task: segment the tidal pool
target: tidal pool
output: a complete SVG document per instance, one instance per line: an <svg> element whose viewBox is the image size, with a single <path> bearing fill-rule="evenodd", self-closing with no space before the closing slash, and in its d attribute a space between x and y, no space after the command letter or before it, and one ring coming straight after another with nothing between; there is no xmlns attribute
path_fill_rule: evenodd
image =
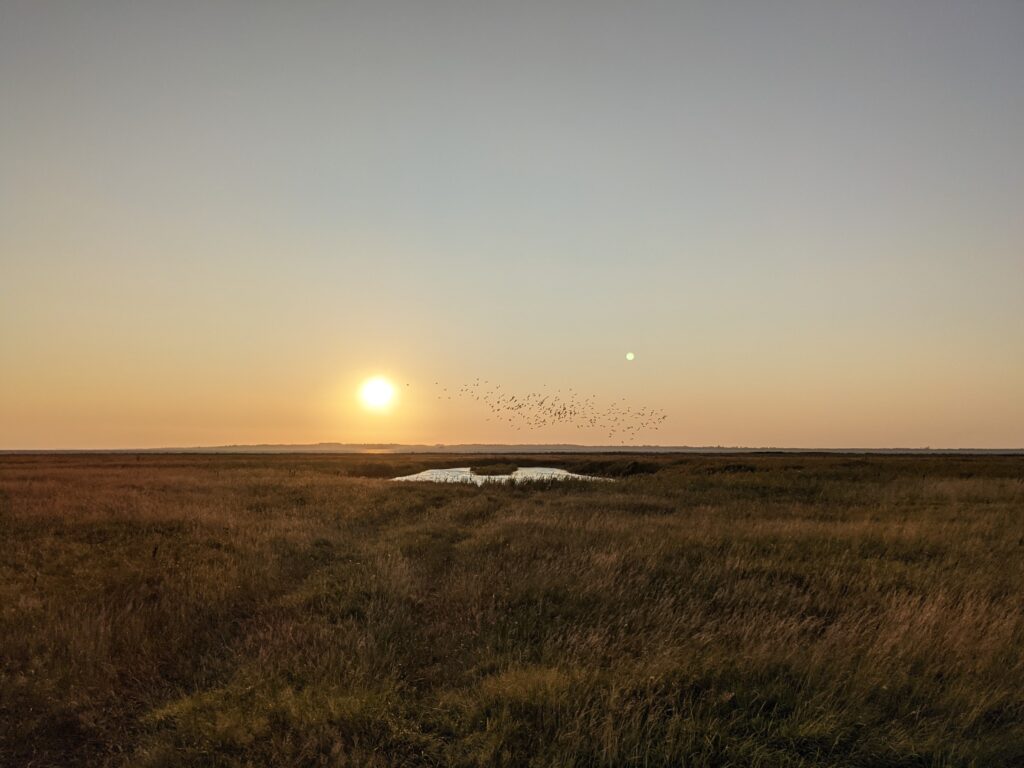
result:
<svg viewBox="0 0 1024 768"><path fill-rule="evenodd" d="M474 473L469 466L459 468L430 469L415 474L393 478L392 481L407 482L467 483L479 486L489 483L520 483L524 482L568 479L594 481L608 480L606 478L577 474L558 468L537 467L519 468L510 474L496 475L481 475Z"/></svg>

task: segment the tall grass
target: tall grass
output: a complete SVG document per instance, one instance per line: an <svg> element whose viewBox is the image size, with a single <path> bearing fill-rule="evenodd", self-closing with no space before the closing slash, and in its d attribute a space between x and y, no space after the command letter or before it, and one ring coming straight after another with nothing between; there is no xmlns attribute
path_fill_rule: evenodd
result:
<svg viewBox="0 0 1024 768"><path fill-rule="evenodd" d="M1024 460L1018 457L681 456L445 457L218 456L0 456L0 766L261 766L265 765L412 766L1024 766ZM552 465L621 478L615 483L477 487L394 484L355 475L408 474L427 467L509 463Z"/></svg>

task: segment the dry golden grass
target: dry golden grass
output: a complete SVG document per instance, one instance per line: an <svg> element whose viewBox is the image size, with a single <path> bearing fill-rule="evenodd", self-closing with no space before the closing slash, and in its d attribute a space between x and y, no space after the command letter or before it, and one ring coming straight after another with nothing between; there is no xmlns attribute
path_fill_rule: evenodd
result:
<svg viewBox="0 0 1024 768"><path fill-rule="evenodd" d="M426 456L0 456L0 765L403 766L1024 766L1024 460L1019 457L688 456L430 457ZM412 473L431 466L500 465L512 462L620 476L619 483L476 487L391 484L372 478Z"/></svg>

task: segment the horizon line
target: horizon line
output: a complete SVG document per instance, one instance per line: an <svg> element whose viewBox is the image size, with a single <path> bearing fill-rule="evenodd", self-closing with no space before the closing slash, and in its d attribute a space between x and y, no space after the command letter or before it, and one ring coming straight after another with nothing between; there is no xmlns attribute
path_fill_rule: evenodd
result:
<svg viewBox="0 0 1024 768"><path fill-rule="evenodd" d="M1024 447L981 448L977 447L844 447L840 448L768 446L702 446L650 444L628 445L557 443L439 443L432 444L316 442L318 443L264 443L203 446L123 447L97 448L0 448L1 455L102 453L119 454L259 453L263 454L300 453L346 454L353 455L365 454L509 452L571 452L748 453L774 453L938 454L1024 454Z"/></svg>

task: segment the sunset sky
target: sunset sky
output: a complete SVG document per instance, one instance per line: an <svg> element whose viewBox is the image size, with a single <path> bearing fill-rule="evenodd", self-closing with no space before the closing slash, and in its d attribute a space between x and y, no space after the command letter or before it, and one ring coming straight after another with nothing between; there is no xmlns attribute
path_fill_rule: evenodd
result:
<svg viewBox="0 0 1024 768"><path fill-rule="evenodd" d="M485 420L479 404L437 398L437 389L483 377L513 391L573 387L600 400L663 409L669 418L633 443L809 447L1024 447L1024 3L1017 0L809 2L68 2L0 0L0 448L109 448L315 442L607 442L601 434L567 425L519 433ZM374 374L390 378L398 394L390 409L366 409L356 393Z"/></svg>

